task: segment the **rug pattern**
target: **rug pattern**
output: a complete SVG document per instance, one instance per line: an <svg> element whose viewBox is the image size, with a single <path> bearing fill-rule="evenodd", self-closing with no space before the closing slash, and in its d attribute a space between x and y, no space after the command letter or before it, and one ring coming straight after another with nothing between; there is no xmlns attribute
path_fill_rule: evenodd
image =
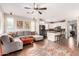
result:
<svg viewBox="0 0 79 59"><path fill-rule="evenodd" d="M58 45L54 47L53 45L55 45L53 43L48 41L47 45L43 47L38 47L38 48L33 50L32 48L32 51L27 55L32 56L69 56L73 54L68 50L70 49L66 49L68 48L58 46Z"/></svg>

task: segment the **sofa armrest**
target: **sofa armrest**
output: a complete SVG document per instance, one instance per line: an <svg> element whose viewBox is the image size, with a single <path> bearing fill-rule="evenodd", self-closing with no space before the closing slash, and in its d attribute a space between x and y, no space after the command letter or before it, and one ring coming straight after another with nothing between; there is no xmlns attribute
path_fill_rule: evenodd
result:
<svg viewBox="0 0 79 59"><path fill-rule="evenodd" d="M19 39L21 38L14 38L14 42L21 42L21 43L23 42Z"/></svg>
<svg viewBox="0 0 79 59"><path fill-rule="evenodd" d="M2 54L2 48L0 48L0 57Z"/></svg>

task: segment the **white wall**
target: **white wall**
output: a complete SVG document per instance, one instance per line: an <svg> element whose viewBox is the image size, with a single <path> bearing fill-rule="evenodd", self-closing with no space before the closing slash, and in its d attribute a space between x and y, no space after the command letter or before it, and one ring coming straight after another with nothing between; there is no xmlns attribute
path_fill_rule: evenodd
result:
<svg viewBox="0 0 79 59"><path fill-rule="evenodd" d="M79 17L77 17L77 47L79 44Z"/></svg>
<svg viewBox="0 0 79 59"><path fill-rule="evenodd" d="M40 25L39 21L40 22L38 18L36 21L36 33L39 34L39 23Z"/></svg>
<svg viewBox="0 0 79 59"><path fill-rule="evenodd" d="M36 25L34 20L31 20L31 31L35 31L36 29L35 25Z"/></svg>
<svg viewBox="0 0 79 59"><path fill-rule="evenodd" d="M0 9L0 34L4 32L4 14L1 8Z"/></svg>

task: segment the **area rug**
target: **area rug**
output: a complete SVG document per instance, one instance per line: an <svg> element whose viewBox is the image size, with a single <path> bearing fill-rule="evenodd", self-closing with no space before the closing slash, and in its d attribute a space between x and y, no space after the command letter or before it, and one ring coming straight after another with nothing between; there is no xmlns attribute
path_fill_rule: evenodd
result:
<svg viewBox="0 0 79 59"><path fill-rule="evenodd" d="M72 53L67 50L68 49L62 48L56 48L52 47L48 47L46 48L39 48L32 51L29 55L30 56L70 56L71 54Z"/></svg>
<svg viewBox="0 0 79 59"><path fill-rule="evenodd" d="M47 53L48 51L49 55L60 56L70 56L71 54L67 49L63 48L57 48L49 47Z"/></svg>
<svg viewBox="0 0 79 59"><path fill-rule="evenodd" d="M72 52L70 51L68 51L70 50L62 46L57 46L59 45L55 46L57 45L53 46L55 45L51 42L47 42L49 43L44 47L39 47L36 49L32 49L32 51L27 55L32 56L71 56L72 54Z"/></svg>

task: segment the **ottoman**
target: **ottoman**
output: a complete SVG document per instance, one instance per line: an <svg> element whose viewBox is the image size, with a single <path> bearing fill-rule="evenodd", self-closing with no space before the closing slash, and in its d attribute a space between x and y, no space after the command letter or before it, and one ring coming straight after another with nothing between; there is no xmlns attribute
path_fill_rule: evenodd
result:
<svg viewBox="0 0 79 59"><path fill-rule="evenodd" d="M33 35L34 39L34 41L38 41L43 40L43 36L39 35Z"/></svg>
<svg viewBox="0 0 79 59"><path fill-rule="evenodd" d="M32 44L33 40L33 38L25 37L21 37L23 38L20 38L24 45L27 44Z"/></svg>

